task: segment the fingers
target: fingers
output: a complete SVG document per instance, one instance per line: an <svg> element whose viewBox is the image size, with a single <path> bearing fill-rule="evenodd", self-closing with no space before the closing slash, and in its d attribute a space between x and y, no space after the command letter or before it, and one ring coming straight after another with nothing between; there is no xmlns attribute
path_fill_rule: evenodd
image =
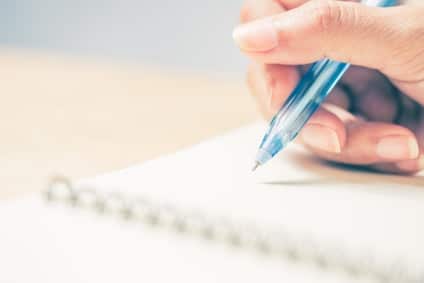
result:
<svg viewBox="0 0 424 283"><path fill-rule="evenodd" d="M247 80L247 84L250 90L250 92L255 98L263 115L269 120L279 109L285 100L291 92L299 79L299 74L296 68L290 66L274 65L265 65L252 63L248 69Z"/></svg>
<svg viewBox="0 0 424 283"><path fill-rule="evenodd" d="M268 80L267 81L269 94L269 107L272 113L276 113L281 107L283 103L295 87L299 79L299 74L296 68L290 66L274 65L266 65L264 73Z"/></svg>
<svg viewBox="0 0 424 283"><path fill-rule="evenodd" d="M309 123L301 133L299 138L307 148L322 158L333 161L344 163L362 165L371 165L378 169L400 172L414 172L420 168L421 164L420 149L415 135L409 130L401 126L378 122L369 122L361 120L342 109L334 106L327 105L326 110L333 114L338 119L345 131L345 141L340 141L341 148L339 152L329 150L322 146L322 140L329 140L335 137L330 131L327 125L321 125L323 128L317 128L313 131L309 131Z"/></svg>
<svg viewBox="0 0 424 283"><path fill-rule="evenodd" d="M392 58L386 50L377 50L384 38L382 19L383 9L369 8L350 3L336 3L342 8L332 8L335 2L321 1L311 1L305 5L303 0L249 0L241 12L241 22L247 22L280 13L267 23L267 19L257 21L246 26L255 25L250 32L256 33L258 38L247 38L248 49L240 43L240 48L257 62L248 69L248 85L264 116L270 119L281 106L296 84L299 78L299 68L290 64L305 64L326 57L383 70L387 69L385 57ZM380 73L362 68L351 68L341 83L333 91L327 101L338 106L327 105L319 110L304 128L298 139L309 149L324 159L345 163L369 166L377 170L395 173L412 174L424 168L424 146L420 149L415 134L405 127L393 125L388 122L398 121L412 129L417 129L417 119L411 116L411 103L399 101L401 96L388 80ZM344 10L349 5L356 5L354 12L359 14L360 25L350 22ZM308 15L305 11L307 6L317 9L329 9L316 17ZM363 9L372 20L365 35L361 30L366 26L362 21ZM343 17L334 22L332 18L335 12L343 13ZM370 121L365 121L342 109L351 110ZM277 29L277 37L269 33L269 29ZM374 39L363 46L361 40ZM280 20L290 14L291 19ZM311 50L310 46L318 46L317 50ZM367 55L360 51L367 47ZM268 50L276 40L277 45ZM303 15L304 19L300 19L295 15ZM341 37L348 38L343 44ZM401 104L407 106L401 111ZM293 11L283 12L293 7ZM360 26L357 32L353 27ZM304 9L303 14L297 11ZM336 12L330 9L341 9ZM257 22L265 24L257 26ZM356 48L361 44L361 49Z"/></svg>
<svg viewBox="0 0 424 283"><path fill-rule="evenodd" d="M324 106L315 113L302 130L300 137L301 142L308 147L309 144L315 151L324 152L330 155L339 155L345 147L347 139L347 135L346 128L344 124L352 118L348 114L344 117L340 117L330 111Z"/></svg>
<svg viewBox="0 0 424 283"><path fill-rule="evenodd" d="M336 60L343 61L379 70L386 74L402 92L408 95L424 106L424 98L422 94L424 90L424 51L421 43L424 38L424 24L422 17L424 6L406 5L394 8L371 8L354 2L359 1L299 0L248 0L241 12L241 19L243 23L272 16L240 27L235 30L234 35L242 50L255 60L265 63L292 65L309 63L324 57L329 57ZM383 120L389 122L391 115L387 115Z"/></svg>
<svg viewBox="0 0 424 283"><path fill-rule="evenodd" d="M271 117L280 107L285 99L295 86L299 76L297 68L292 66L276 65L269 65L257 63L252 63L248 70L247 79L248 85L251 91L257 99L260 110L265 117ZM247 0L241 11L240 18L241 22L248 22L253 20L271 15L277 14L284 11L284 7L279 4L278 1L270 0Z"/></svg>
<svg viewBox="0 0 424 283"><path fill-rule="evenodd" d="M382 70L386 67L387 59L396 60L398 56L393 56L400 44L398 33L403 30L396 21L399 16L394 20L396 14L400 8L375 8L351 2L346 2L322 0L307 1L307 3L289 11L281 13L276 16L270 17L240 26L234 30L234 38L241 49L256 60L267 63L286 64L292 65L309 63L327 57L340 61L349 62L354 64Z"/></svg>
<svg viewBox="0 0 424 283"><path fill-rule="evenodd" d="M408 123L408 127L414 131L416 137L420 147L420 154L418 158L411 160L402 161L394 163L389 163L377 164L373 167L380 171L388 172L392 173L413 174L419 172L424 169L424 117L423 112L422 114L423 109L417 109L417 107L413 107L416 108L412 111L417 111L421 113L414 114L418 116L416 116L414 122ZM408 109L413 109L412 107Z"/></svg>
<svg viewBox="0 0 424 283"><path fill-rule="evenodd" d="M281 106L294 87L298 80L299 74L293 67L274 65L269 65L251 64L248 70L247 83L251 93L256 100L260 110L264 117L271 119ZM340 152L341 147L344 145L346 138L345 127L342 121L334 114L321 107L310 120L308 124L312 125L309 129L310 132L318 131L325 131L329 135L320 135L317 137L310 134L311 138L316 142L315 145L331 152ZM345 117L346 122L350 117ZM323 136L322 140L318 138Z"/></svg>
<svg viewBox="0 0 424 283"><path fill-rule="evenodd" d="M422 134L424 136L424 114L420 124L416 120L412 128L416 132L416 136L406 127L386 123L365 121L353 115L344 109L327 103L313 116L301 132L297 141L302 143L311 151L320 157L329 160L344 163L370 166L379 171L396 173L411 174L423 169L423 156L418 156L419 152L417 141L420 125ZM293 69L289 67L272 65L268 66L254 64L249 67L248 85L252 94L257 101L263 115L269 119L278 111L272 107L272 93L278 97L276 103L281 105L297 81L298 74L291 74ZM337 97L348 97L342 88L335 88ZM276 78L276 82L281 81L281 88L273 86L277 91L270 91ZM352 102L346 102L342 99L341 104L347 105ZM276 74L280 75L272 79L271 76ZM421 146L424 148L424 139Z"/></svg>

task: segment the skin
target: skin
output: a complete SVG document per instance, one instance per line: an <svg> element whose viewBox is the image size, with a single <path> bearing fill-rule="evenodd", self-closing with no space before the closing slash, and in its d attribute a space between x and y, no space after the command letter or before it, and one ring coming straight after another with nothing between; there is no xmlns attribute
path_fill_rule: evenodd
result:
<svg viewBox="0 0 424 283"><path fill-rule="evenodd" d="M405 1L403 6L388 8L367 7L354 1L309 0L247 0L241 11L241 23L234 31L233 36L241 51L251 59L247 80L250 91L255 98L264 117L270 119L282 105L310 63L326 57L353 64L323 105L303 129L296 141L323 159L337 162L364 166L385 172L404 174L414 174L424 169L424 5L422 0Z"/></svg>

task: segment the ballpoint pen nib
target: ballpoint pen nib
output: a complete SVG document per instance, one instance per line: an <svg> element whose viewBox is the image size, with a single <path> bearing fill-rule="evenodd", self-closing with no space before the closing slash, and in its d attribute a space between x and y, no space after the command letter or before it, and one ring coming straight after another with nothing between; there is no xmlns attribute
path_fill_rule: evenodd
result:
<svg viewBox="0 0 424 283"><path fill-rule="evenodd" d="M252 169L252 172L256 170L261 164L260 163L256 161Z"/></svg>

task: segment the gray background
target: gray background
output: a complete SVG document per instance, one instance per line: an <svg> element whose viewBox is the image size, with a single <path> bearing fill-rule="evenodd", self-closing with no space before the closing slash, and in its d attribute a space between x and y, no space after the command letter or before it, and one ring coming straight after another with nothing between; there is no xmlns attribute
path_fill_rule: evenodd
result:
<svg viewBox="0 0 424 283"><path fill-rule="evenodd" d="M164 0L158 1L130 0L0 0L0 46L31 48L88 56L94 56L105 59L121 60L169 68L177 68L192 71L203 71L224 74L241 74L246 61L239 53L232 41L231 34L232 29L237 23L242 0L227 1L223 0Z"/></svg>

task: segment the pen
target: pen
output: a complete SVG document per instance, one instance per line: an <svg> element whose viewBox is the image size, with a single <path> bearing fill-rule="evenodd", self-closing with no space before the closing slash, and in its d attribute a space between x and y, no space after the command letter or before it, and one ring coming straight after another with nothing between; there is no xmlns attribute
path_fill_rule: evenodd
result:
<svg viewBox="0 0 424 283"><path fill-rule="evenodd" d="M323 101L328 95L350 66L349 63L335 61L328 59L323 59L313 64L303 77L277 113L272 119L268 130L263 138L256 156L253 171L271 159L287 145L291 141L295 138ZM397 0L369 0L367 1L362 1L365 5L384 7L392 6L396 5Z"/></svg>

